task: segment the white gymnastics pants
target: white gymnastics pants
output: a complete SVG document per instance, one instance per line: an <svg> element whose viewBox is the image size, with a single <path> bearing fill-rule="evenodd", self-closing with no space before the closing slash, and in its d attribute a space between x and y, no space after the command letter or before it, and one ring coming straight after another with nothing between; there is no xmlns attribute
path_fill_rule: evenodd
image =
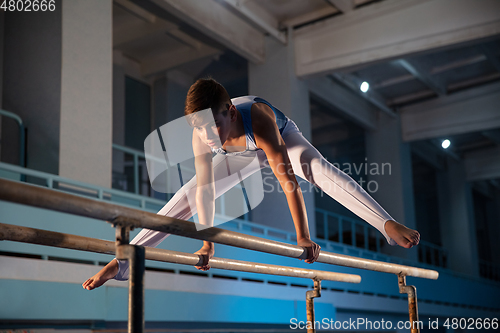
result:
<svg viewBox="0 0 500 333"><path fill-rule="evenodd" d="M324 192L380 231L391 245L397 244L386 233L384 227L386 221L393 219L370 195L349 176L334 166L323 157L302 134L292 120L289 119L282 135L295 174L318 187ZM248 155L242 154L235 157L217 153L213 160L213 165L216 197L220 196L240 182L239 177L227 177L227 158L231 159L232 173L239 171L243 179L267 166L265 153L261 150L257 150ZM197 184L195 176L181 188L157 214L185 220L189 219L196 214L196 205L190 204L195 202L195 197ZM150 247L157 247L169 234L147 229L143 229L130 243ZM118 280L126 280L128 276L128 265L126 260L118 260L120 270L114 278ZM249 168L249 159L254 160L256 153L259 159L259 164L253 163L254 167ZM241 170L233 170L238 167L239 165Z"/></svg>

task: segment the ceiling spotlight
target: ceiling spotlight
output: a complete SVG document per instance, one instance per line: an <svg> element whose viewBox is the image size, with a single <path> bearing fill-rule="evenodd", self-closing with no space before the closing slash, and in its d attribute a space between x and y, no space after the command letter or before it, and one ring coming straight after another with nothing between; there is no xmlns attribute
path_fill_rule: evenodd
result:
<svg viewBox="0 0 500 333"><path fill-rule="evenodd" d="M450 140L446 139L444 141L443 139L441 146L443 147L441 148L447 149L450 145L451 144Z"/></svg>
<svg viewBox="0 0 500 333"><path fill-rule="evenodd" d="M360 86L360 90L364 93L366 93L369 89L369 85L365 80Z"/></svg>

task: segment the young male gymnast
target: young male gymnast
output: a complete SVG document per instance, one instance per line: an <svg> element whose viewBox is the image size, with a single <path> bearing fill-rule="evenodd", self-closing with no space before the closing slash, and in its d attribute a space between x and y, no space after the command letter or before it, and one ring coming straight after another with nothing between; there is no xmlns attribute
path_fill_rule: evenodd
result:
<svg viewBox="0 0 500 333"><path fill-rule="evenodd" d="M307 263L313 263L319 256L320 246L313 242L310 237L305 205L300 187L297 182L296 175L313 184L380 231L386 238L389 244L410 248L419 243L420 237L419 233L395 221L374 199L346 174L327 161L304 137L294 122L265 100L255 96L240 97L231 100L225 88L213 79L200 79L191 86L186 98L185 113L193 129L192 144L195 160L196 176L183 186L157 214L187 220L197 213L200 225L212 226L215 212L215 199L261 168L269 165L276 176L285 194L295 227L297 238L297 245L307 249ZM128 278L128 262L114 259L101 270L82 284L83 288L90 290L97 288L110 279L124 280ZM155 247L169 235L161 232L144 229L129 243L145 246ZM204 263L196 268L204 271L210 269L209 260L214 254L214 243L204 241L202 248L194 253L202 256ZM229 159L231 159L231 173L239 172L240 177L227 177ZM211 109L209 121L198 111ZM257 157L259 163L250 163Z"/></svg>

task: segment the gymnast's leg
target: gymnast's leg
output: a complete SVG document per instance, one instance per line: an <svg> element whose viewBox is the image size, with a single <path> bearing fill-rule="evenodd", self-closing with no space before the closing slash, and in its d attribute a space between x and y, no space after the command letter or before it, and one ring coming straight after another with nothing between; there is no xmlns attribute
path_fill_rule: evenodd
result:
<svg viewBox="0 0 500 333"><path fill-rule="evenodd" d="M379 230L386 238L389 244L394 245L398 244L403 247L408 248L418 244L420 236L417 231L410 229L399 223L395 222L393 218L356 182L349 176L337 168L323 157L319 152L298 130L293 123L294 129L284 134L284 140L287 147L288 154L295 174L315 185L337 201L367 222Z"/></svg>
<svg viewBox="0 0 500 333"><path fill-rule="evenodd" d="M223 155L219 154L214 157L213 163L216 197L220 196L239 183L241 179L244 179L262 168L264 164L265 155L260 153L252 154L232 156ZM157 214L176 218L186 220L196 214L195 194L197 185L195 176L189 182L185 184ZM82 284L83 289L91 290L100 286L110 279L124 280L128 280L128 261L114 259L102 269L102 270ZM169 234L147 229L142 229L130 243L150 247L157 247Z"/></svg>

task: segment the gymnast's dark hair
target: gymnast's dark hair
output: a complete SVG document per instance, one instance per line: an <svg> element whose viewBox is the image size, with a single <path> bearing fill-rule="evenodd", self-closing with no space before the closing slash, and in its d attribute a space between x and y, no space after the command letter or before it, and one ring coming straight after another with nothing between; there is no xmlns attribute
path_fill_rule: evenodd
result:
<svg viewBox="0 0 500 333"><path fill-rule="evenodd" d="M195 112L209 108L216 112L219 110L227 110L222 108L226 104L231 104L229 95L224 87L210 76L209 78L199 79L191 86L187 94L184 111L185 115L189 115Z"/></svg>

